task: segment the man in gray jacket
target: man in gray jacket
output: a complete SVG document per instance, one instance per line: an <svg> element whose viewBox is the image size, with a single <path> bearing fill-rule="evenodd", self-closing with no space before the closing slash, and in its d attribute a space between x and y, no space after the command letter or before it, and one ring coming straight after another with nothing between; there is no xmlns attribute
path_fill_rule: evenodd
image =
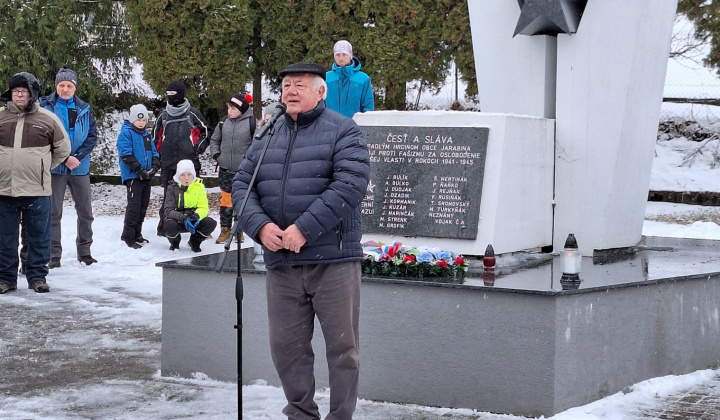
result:
<svg viewBox="0 0 720 420"><path fill-rule="evenodd" d="M288 402L282 412L290 419L320 419L318 408L314 401L315 385L313 369L314 355L311 343L316 315L321 324L325 341L330 385L330 409L326 420L351 420L356 406L359 368L359 313L362 248L360 242L362 234L360 204L365 194L369 178L369 152L361 130L353 120L325 107L325 67L315 63L297 63L282 69L282 102L288 107L285 116L277 121L273 134L252 143L234 179L232 196L234 208L238 210L248 188L252 190L248 203L240 218L242 229L257 242L262 243L265 252L269 337L272 358ZM263 161L259 163L259 154L267 141L268 148ZM259 169L255 184L251 186L250 181L257 165Z"/></svg>
<svg viewBox="0 0 720 420"><path fill-rule="evenodd" d="M6 106L0 112L0 221L0 295L17 289L18 263L18 243L20 215L24 213L28 242L28 250L25 273L29 288L41 294L51 290L45 281L48 271L47 265L50 258L51 169L61 164L70 154L70 140L59 118L52 113L39 107L38 98L40 85L31 73L22 72L14 75L10 80L8 89L0 97L0 101L6 102Z"/></svg>

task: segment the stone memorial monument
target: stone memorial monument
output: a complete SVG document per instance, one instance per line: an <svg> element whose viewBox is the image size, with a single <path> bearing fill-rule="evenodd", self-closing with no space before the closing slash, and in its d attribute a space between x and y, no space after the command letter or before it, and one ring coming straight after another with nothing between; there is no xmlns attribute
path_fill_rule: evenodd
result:
<svg viewBox="0 0 720 420"><path fill-rule="evenodd" d="M436 246L469 255L481 255L489 242L499 254L551 245L560 250L568 233L574 233L583 252L632 246L640 240L668 50L676 0L470 0L469 4L482 112L367 112L354 117L365 133L371 156L371 183L362 206L366 239ZM360 398L538 417L547 416L619 392L644 379L705 369L719 361L720 265L717 261L719 242L647 237L636 253L589 259L578 279L568 280L562 256L547 256L544 263L486 278L468 277L463 285L413 279L364 277L361 284L362 371L359 386ZM163 269L161 374L191 377L199 371L214 379L251 383L259 379L280 386L269 353L264 265L255 265L252 250L232 254L220 273L215 272L221 253L158 263ZM237 266L244 272L243 353L239 361L237 335L230 320L236 321ZM321 334L314 335L316 387L329 387Z"/></svg>
<svg viewBox="0 0 720 420"><path fill-rule="evenodd" d="M478 256L490 242L498 254L551 245L560 250L568 234L574 232L583 255L592 255L593 251L634 246L640 242L671 36L677 1L635 0L525 0L513 1L475 0L468 2L475 57L481 113L443 112L370 112L354 116L365 131L375 159L372 165L374 190L364 202L366 238L388 242L397 241L434 245ZM463 126L461 144L445 152L485 157L472 159L472 166L461 158L430 157L431 150L400 149L387 137L396 134L415 136L427 131L439 136ZM406 194L410 203L391 202L392 194ZM432 186L436 177L448 179L447 187ZM486 128L485 134L471 134L469 127ZM419 162L408 153L426 153ZM435 187L456 192L460 194L442 194ZM509 118L497 127L490 123L498 119ZM408 175L404 180L392 179L393 175ZM530 133L528 125L543 125ZM454 200L440 200L439 196L455 196ZM393 185L410 191L392 190Z"/></svg>
<svg viewBox="0 0 720 420"><path fill-rule="evenodd" d="M408 236L431 236L441 238L476 239L477 235L481 189L474 186L482 184L488 135L488 128L463 128L459 127L439 128L407 127L401 131L392 126L365 127L365 136L368 140L373 170L373 176L362 210L365 232L386 233Z"/></svg>
<svg viewBox="0 0 720 420"><path fill-rule="evenodd" d="M501 253L549 245L552 240L552 196L554 121L550 119L506 114L432 111L413 112L383 111L358 114L354 117L363 129L370 151L371 178L367 194L362 204L364 239L388 243L397 241L418 246L431 245L467 255L481 255L491 242L496 252Z"/></svg>

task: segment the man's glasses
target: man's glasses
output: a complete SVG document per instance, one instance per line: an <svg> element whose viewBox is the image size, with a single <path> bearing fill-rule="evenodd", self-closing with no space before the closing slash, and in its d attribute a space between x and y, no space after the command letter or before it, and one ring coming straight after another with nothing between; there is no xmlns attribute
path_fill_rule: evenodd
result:
<svg viewBox="0 0 720 420"><path fill-rule="evenodd" d="M13 95L18 96L25 96L29 95L29 90L25 89L13 89L12 92Z"/></svg>

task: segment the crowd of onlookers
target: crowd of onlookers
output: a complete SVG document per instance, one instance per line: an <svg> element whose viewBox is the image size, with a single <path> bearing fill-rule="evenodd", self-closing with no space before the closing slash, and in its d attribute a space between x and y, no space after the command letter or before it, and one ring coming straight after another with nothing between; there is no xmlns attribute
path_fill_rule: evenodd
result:
<svg viewBox="0 0 720 420"><path fill-rule="evenodd" d="M62 267L61 225L65 192L69 188L77 214L77 258L81 264L90 265L98 261L91 255L93 215L90 176L90 156L97 142L96 124L88 104L75 94L78 84L77 73L63 66L57 73L55 80L56 92L39 98L39 84L34 75L24 72L14 75L0 99L7 104L0 112L3 124L0 134L0 214L9 222L3 225L0 242L0 294L17 289L17 271L26 276L30 288L40 293L50 291L46 279L49 269ZM228 240L232 218L229 184L252 139L256 123L249 95L233 95L227 102L228 116L221 121L213 132L204 117L185 97L185 85L180 81L172 81L166 86L167 105L157 117L152 132L146 129L151 114L143 104L133 105L117 139L121 180L127 191L127 203L121 240L129 247L137 249L149 242L141 233L149 202L152 178L158 175L164 191L157 234L168 239L171 249L179 249L181 232L190 232L189 247L200 253L200 243L211 235L217 223L207 216L209 212L207 196L201 179L199 157L210 146L213 157L219 164L224 198L221 202L222 233L217 242ZM18 241L23 245L18 256Z"/></svg>
<svg viewBox="0 0 720 420"><path fill-rule="evenodd" d="M204 117L186 98L186 86L179 80L171 81L166 87L166 105L156 118L150 133L147 127L151 114L143 104L132 105L116 141L122 180L127 190L127 202L121 239L131 249L141 249L148 241L141 232L149 203L152 177L159 176L164 195L156 234L168 239L171 251L179 248L182 233L189 233L188 246L196 253L218 224L209 216L208 197L200 175L200 156L207 151L217 163L220 188L220 243L229 241L234 218L247 236L262 245L267 272L267 295L271 353L289 403L283 411L289 418L320 419L314 396L312 333L315 315L320 320L326 340L331 388L331 407L327 419L351 419L356 403L359 362L358 337L362 221L359 208L370 178L368 149L362 131L352 119L354 114L375 109L370 79L362 70L349 42L342 40L334 44L334 63L330 72L318 63L293 63L279 72L282 82L282 102L268 106L258 131L250 95L234 94L226 101L227 115L211 130ZM90 179L90 155L97 142L96 125L87 103L75 95L78 84L77 73L65 66L56 73L54 94L39 98L40 85L34 75L24 72L13 75L0 99L7 104L0 111L0 243L0 295L17 289L18 272L25 274L30 289L40 293L50 292L46 279L50 269L62 267L61 224L65 192L69 186L77 214L77 259L86 266L99 262L91 256L93 214Z"/></svg>

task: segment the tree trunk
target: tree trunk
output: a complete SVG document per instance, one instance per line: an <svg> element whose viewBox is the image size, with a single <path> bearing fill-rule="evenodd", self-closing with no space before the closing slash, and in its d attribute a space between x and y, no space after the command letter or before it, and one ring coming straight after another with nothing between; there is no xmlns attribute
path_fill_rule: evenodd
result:
<svg viewBox="0 0 720 420"><path fill-rule="evenodd" d="M406 110L406 83L401 81L399 82L394 81L387 84L386 88L384 106L386 110Z"/></svg>
<svg viewBox="0 0 720 420"><path fill-rule="evenodd" d="M262 118L263 105L262 100L262 70L256 66L253 72L253 113L255 117L260 122Z"/></svg>

